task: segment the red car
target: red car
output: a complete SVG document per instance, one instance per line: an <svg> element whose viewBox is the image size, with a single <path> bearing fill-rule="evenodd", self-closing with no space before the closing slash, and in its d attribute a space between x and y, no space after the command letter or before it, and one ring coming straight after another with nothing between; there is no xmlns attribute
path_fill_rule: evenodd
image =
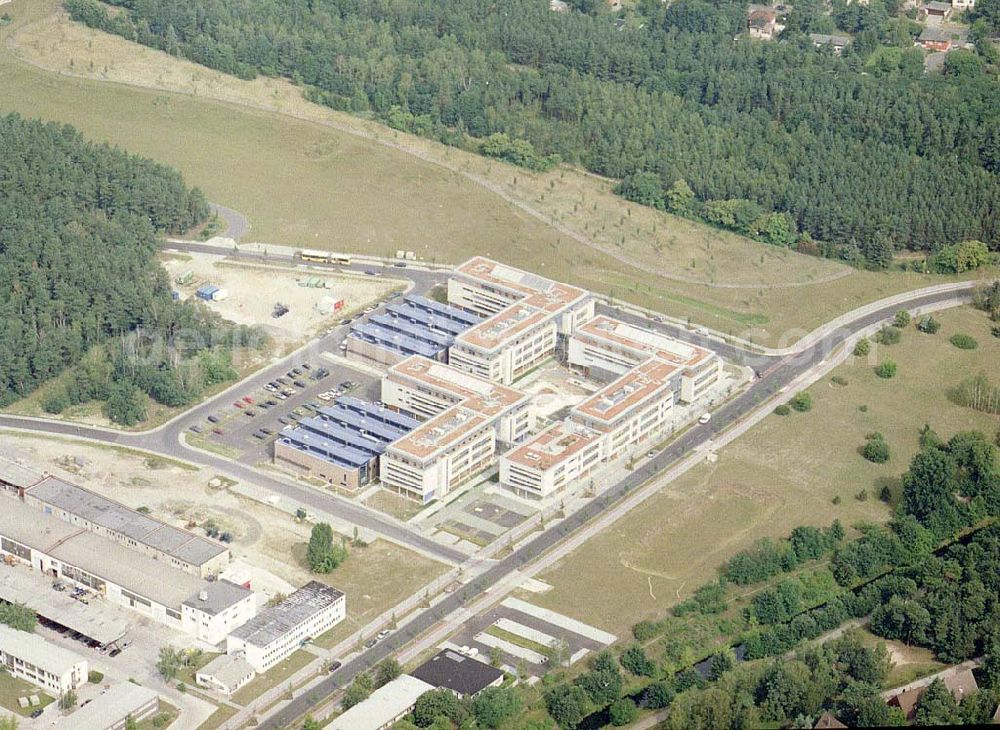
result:
<svg viewBox="0 0 1000 730"><path fill-rule="evenodd" d="M245 408L245 404L241 401L237 401L233 403L234 406L240 409Z"/></svg>
<svg viewBox="0 0 1000 730"><path fill-rule="evenodd" d="M249 404L255 403L252 397L248 396L244 396L242 400L246 403Z"/></svg>
<svg viewBox="0 0 1000 730"><path fill-rule="evenodd" d="M212 432L217 435L224 435L224 431L218 428L214 428L213 427Z"/></svg>

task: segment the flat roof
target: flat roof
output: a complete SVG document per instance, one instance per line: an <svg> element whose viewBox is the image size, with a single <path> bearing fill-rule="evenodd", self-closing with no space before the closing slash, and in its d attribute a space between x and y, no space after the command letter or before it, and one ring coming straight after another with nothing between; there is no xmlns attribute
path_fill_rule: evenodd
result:
<svg viewBox="0 0 1000 730"><path fill-rule="evenodd" d="M62 728L97 730L103 730L120 722L129 715L139 711L158 698L158 694L150 689L127 681L115 685L86 704L58 721L56 726Z"/></svg>
<svg viewBox="0 0 1000 730"><path fill-rule="evenodd" d="M27 495L107 529L125 535L134 540L186 563L201 566L229 550L224 546L136 511L96 493L66 481L51 476L26 491Z"/></svg>
<svg viewBox="0 0 1000 730"><path fill-rule="evenodd" d="M10 603L19 603L27 606L43 617L77 632L105 646L122 639L128 631L130 625L128 621L112 614L113 608L99 604L84 604L71 598L65 593L52 590L51 580L34 571L28 575L18 566L0 570L0 599Z"/></svg>
<svg viewBox="0 0 1000 730"><path fill-rule="evenodd" d="M441 363L417 356L412 356L391 367L386 375L389 380L405 381L408 379L452 397L465 408L489 417L496 416L529 397L515 388L508 387Z"/></svg>
<svg viewBox="0 0 1000 730"><path fill-rule="evenodd" d="M406 436L390 445L386 452L398 451L419 459L424 459L443 450L489 423L490 419L460 406L453 406L431 418Z"/></svg>
<svg viewBox="0 0 1000 730"><path fill-rule="evenodd" d="M434 356L446 348L433 345L405 334L399 333L377 324L368 321L352 325L351 336L388 349L392 349L409 354L417 353L430 357Z"/></svg>
<svg viewBox="0 0 1000 730"><path fill-rule="evenodd" d="M328 726L330 730L379 730L410 710L421 695L436 689L436 687L412 676L404 674L373 692L367 699L345 711Z"/></svg>
<svg viewBox="0 0 1000 730"><path fill-rule="evenodd" d="M317 416L300 420L298 430L304 429L321 437L340 443L357 450L367 452L374 456L383 452L386 444L393 438L383 438L343 424L334 420L330 420Z"/></svg>
<svg viewBox="0 0 1000 730"><path fill-rule="evenodd" d="M24 660L49 673L60 677L70 670L75 665L85 662L84 658L69 650L48 641L35 633L16 630L0 623L0 650L14 657Z"/></svg>
<svg viewBox="0 0 1000 730"><path fill-rule="evenodd" d="M450 649L444 649L409 674L435 687L448 689L464 696L471 696L494 684L505 675L502 671L474 658L469 657Z"/></svg>
<svg viewBox="0 0 1000 730"><path fill-rule="evenodd" d="M209 615L216 615L241 602L253 594L253 590L226 580L209 581L201 590L184 601L183 605L191 607Z"/></svg>
<svg viewBox="0 0 1000 730"><path fill-rule="evenodd" d="M637 363L653 355L669 363L688 367L696 365L715 354L710 350L686 343L667 334L636 326L602 315L598 315L577 328L573 336L584 339L592 338L611 343L632 351Z"/></svg>
<svg viewBox="0 0 1000 730"><path fill-rule="evenodd" d="M453 319L408 301L398 302L390 301L385 306L386 311L392 314L421 323L438 331L455 336L469 328L472 324Z"/></svg>
<svg viewBox="0 0 1000 730"><path fill-rule="evenodd" d="M267 608L242 626L234 630L230 635L260 648L265 648L282 637L293 629L334 604L346 594L339 590L316 581L310 581L277 604Z"/></svg>
<svg viewBox="0 0 1000 730"><path fill-rule="evenodd" d="M398 332L409 337L426 342L432 346L447 348L454 342L454 334L436 329L431 323L420 321L415 321L405 316L401 316L396 313L390 312L383 314L375 314L369 317L369 322L388 330Z"/></svg>
<svg viewBox="0 0 1000 730"><path fill-rule="evenodd" d="M457 337L456 342L479 349L493 350L535 328L548 324L555 326L548 313L520 303L516 303L509 306L471 328Z"/></svg>
<svg viewBox="0 0 1000 730"><path fill-rule="evenodd" d="M323 407L314 418L304 419L299 423L317 420L322 422L322 427L326 428L328 424L335 424L343 428L348 428L356 433L372 437L379 442L390 442L406 434L411 429L406 429L364 416L351 409L338 409L334 407Z"/></svg>
<svg viewBox="0 0 1000 730"><path fill-rule="evenodd" d="M29 487L41 481L46 476L44 472L21 464L13 460L2 457L0 457L0 481L21 488Z"/></svg>
<svg viewBox="0 0 1000 730"><path fill-rule="evenodd" d="M470 326L480 321L481 317L476 314L448 304L436 301L427 297L419 295L409 295L402 298L405 303L442 315L446 318L462 322Z"/></svg>
<svg viewBox="0 0 1000 730"><path fill-rule="evenodd" d="M300 451L311 453L326 460L353 468L358 468L369 462L376 457L370 453L338 443L307 431L289 426L283 429L280 433L281 442Z"/></svg>
<svg viewBox="0 0 1000 730"><path fill-rule="evenodd" d="M15 499L7 499L0 511L0 534L69 565L76 567L150 600L172 608L178 608L185 599L199 591L207 582L168 564L129 549L117 543L28 506Z"/></svg>
<svg viewBox="0 0 1000 730"><path fill-rule="evenodd" d="M531 306L551 313L558 311L587 296L585 290L563 283L554 281L530 272L518 269L481 256L476 256L456 268L456 273L507 292L515 299L531 299L527 303Z"/></svg>
<svg viewBox="0 0 1000 730"><path fill-rule="evenodd" d="M573 408L571 413L580 415L609 424L625 413L654 397L662 397L661 391L670 388L669 379L678 370L677 366L652 357L626 373L594 394L582 403Z"/></svg>
<svg viewBox="0 0 1000 730"><path fill-rule="evenodd" d="M351 396L340 396L330 408L337 408L342 407L354 410L360 414L365 415L406 430L412 429L420 424L420 420L393 410L383 405L379 405Z"/></svg>
<svg viewBox="0 0 1000 730"><path fill-rule="evenodd" d="M569 459L582 450L601 439L601 434L576 423L565 421L558 421L503 457L512 462L529 468L546 471Z"/></svg>

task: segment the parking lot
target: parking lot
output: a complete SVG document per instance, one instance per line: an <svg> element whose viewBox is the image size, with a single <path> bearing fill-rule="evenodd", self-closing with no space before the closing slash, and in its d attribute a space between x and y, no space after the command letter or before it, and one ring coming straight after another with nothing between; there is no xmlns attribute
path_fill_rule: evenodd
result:
<svg viewBox="0 0 1000 730"><path fill-rule="evenodd" d="M476 617L465 625L462 630L451 638L448 646L461 650L474 650L483 656L498 651L507 670L512 672L523 671L535 677L542 677L550 668L552 662L560 662L564 665L574 664L593 652L601 651L616 640L615 636L567 617L509 597L493 609Z"/></svg>

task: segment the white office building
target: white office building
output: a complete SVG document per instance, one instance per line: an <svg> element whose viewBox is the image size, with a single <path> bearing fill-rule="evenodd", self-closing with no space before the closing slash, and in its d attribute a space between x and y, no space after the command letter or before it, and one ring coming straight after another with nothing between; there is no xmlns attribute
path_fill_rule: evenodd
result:
<svg viewBox="0 0 1000 730"><path fill-rule="evenodd" d="M561 421L553 424L520 446L500 457L500 482L502 486L519 496L531 499L545 499L563 492L570 484L589 475L605 461L606 438L604 434L571 421Z"/></svg>
<svg viewBox="0 0 1000 730"><path fill-rule="evenodd" d="M48 642L40 636L33 633L20 631L0 624L0 667L4 668L13 676L29 682L55 695L61 695L77 688L88 680L88 663L86 659L57 645Z"/></svg>
<svg viewBox="0 0 1000 730"><path fill-rule="evenodd" d="M343 592L315 581L311 581L277 604L265 609L255 617L232 632L227 638L227 654L241 655L256 672L263 673L299 649L305 642L321 635L346 617L346 598Z"/></svg>

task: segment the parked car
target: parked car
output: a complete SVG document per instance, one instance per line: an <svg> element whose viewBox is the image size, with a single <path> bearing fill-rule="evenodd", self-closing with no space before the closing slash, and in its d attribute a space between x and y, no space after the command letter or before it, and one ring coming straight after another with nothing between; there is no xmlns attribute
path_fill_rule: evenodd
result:
<svg viewBox="0 0 1000 730"><path fill-rule="evenodd" d="M272 407L277 405L277 401L270 399L269 398L266 402L267 405Z"/></svg>
<svg viewBox="0 0 1000 730"><path fill-rule="evenodd" d="M241 401L237 401L233 403L234 407L242 409L245 408L246 404Z"/></svg>
<svg viewBox="0 0 1000 730"><path fill-rule="evenodd" d="M334 660L329 666L328 672L332 673L338 670L342 666L342 662Z"/></svg>
<svg viewBox="0 0 1000 730"><path fill-rule="evenodd" d="M280 384L283 385L287 385L289 381L288 378L283 377L279 377L275 380Z"/></svg>
<svg viewBox="0 0 1000 730"><path fill-rule="evenodd" d="M241 399L246 403L248 404L252 404L254 403L254 399L250 396L245 396Z"/></svg>
<svg viewBox="0 0 1000 730"><path fill-rule="evenodd" d="M306 370L309 370L313 367L308 363L302 363L300 367Z"/></svg>
<svg viewBox="0 0 1000 730"><path fill-rule="evenodd" d="M253 409L249 409L244 411L244 415L245 415L252 418L256 416L257 415L256 411L252 410Z"/></svg>
<svg viewBox="0 0 1000 730"><path fill-rule="evenodd" d="M372 276L378 276L379 274L378 272L373 269L367 269L364 271L365 275Z"/></svg>
<svg viewBox="0 0 1000 730"><path fill-rule="evenodd" d="M263 427L259 430L266 435L271 435L274 433L273 430L265 427Z"/></svg>
<svg viewBox="0 0 1000 730"><path fill-rule="evenodd" d="M707 424L711 420L712 414L706 412L699 417L698 422L701 424Z"/></svg>
<svg viewBox="0 0 1000 730"><path fill-rule="evenodd" d="M221 419L217 416L213 415L209 415L207 418L208 421L212 423L218 423Z"/></svg>
<svg viewBox="0 0 1000 730"><path fill-rule="evenodd" d="M191 431L195 433L202 433L202 429L200 426L196 425L192 425L189 429Z"/></svg>
<svg viewBox="0 0 1000 730"><path fill-rule="evenodd" d="M304 381L300 380L294 380L294 385L298 387L303 389L307 387L307 385Z"/></svg>
<svg viewBox="0 0 1000 730"><path fill-rule="evenodd" d="M109 653L108 656L113 658L117 656L123 651L119 648L114 648L116 649L112 649Z"/></svg>
<svg viewBox="0 0 1000 730"><path fill-rule="evenodd" d="M391 630L385 629L381 630L376 636L377 640L381 640L385 638L389 635L390 631Z"/></svg>
<svg viewBox="0 0 1000 730"><path fill-rule="evenodd" d="M295 375L301 375L303 371L302 370L301 368L297 367L293 368L291 372Z"/></svg>
<svg viewBox="0 0 1000 730"><path fill-rule="evenodd" d="M268 391L273 392L277 389L273 384L269 383L264 386L264 389Z"/></svg>
<svg viewBox="0 0 1000 730"><path fill-rule="evenodd" d="M253 437L259 439L263 440L267 436L259 431L257 431L253 433Z"/></svg>
<svg viewBox="0 0 1000 730"><path fill-rule="evenodd" d="M291 396L296 394L296 392L293 388L287 387L289 388L285 388L282 392L285 396Z"/></svg>
<svg viewBox="0 0 1000 730"><path fill-rule="evenodd" d="M211 432L217 435L224 435L225 432L222 429L218 428L214 428Z"/></svg>
<svg viewBox="0 0 1000 730"><path fill-rule="evenodd" d="M275 394L275 397L279 399L280 400L286 400L287 396L283 393L279 392Z"/></svg>
<svg viewBox="0 0 1000 730"><path fill-rule="evenodd" d="M284 416L278 418L278 420L281 424L285 425L289 425L290 423L290 419Z"/></svg>
<svg viewBox="0 0 1000 730"><path fill-rule="evenodd" d="M30 713L30 718L35 719L39 718L43 713L43 708L37 708Z"/></svg>
<svg viewBox="0 0 1000 730"><path fill-rule="evenodd" d="M370 649L376 645L378 641L377 639L373 638L364 642L364 646L366 649Z"/></svg>

